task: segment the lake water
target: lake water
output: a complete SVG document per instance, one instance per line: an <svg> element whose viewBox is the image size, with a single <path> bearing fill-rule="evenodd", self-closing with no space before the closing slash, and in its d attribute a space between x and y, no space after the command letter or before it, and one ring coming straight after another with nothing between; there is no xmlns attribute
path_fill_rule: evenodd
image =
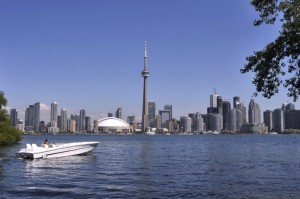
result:
<svg viewBox="0 0 300 199"><path fill-rule="evenodd" d="M20 144L10 147L0 147L0 198L148 198L300 198L300 135L200 135L188 136L172 135L168 136L160 135L154 136L136 135L26 135ZM25 160L15 158L15 154L20 148L24 148L26 143L42 143L46 137L50 143L81 141L101 141L98 146L89 156L73 156L53 159Z"/></svg>

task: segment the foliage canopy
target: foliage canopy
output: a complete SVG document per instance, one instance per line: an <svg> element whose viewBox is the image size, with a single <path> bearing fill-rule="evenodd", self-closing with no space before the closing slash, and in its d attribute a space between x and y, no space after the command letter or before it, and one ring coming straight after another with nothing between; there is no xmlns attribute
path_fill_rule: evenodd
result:
<svg viewBox="0 0 300 199"><path fill-rule="evenodd" d="M300 61L299 57L300 53L300 0L252 0L251 3L255 8L256 11L260 12L260 18L254 21L254 26L259 26L264 23L267 24L274 24L278 19L281 24L281 29L279 32L279 36L272 42L266 45L264 49L253 53L255 54L246 58L248 62L241 71L241 73L246 73L251 71L255 73L255 76L252 82L256 87L255 97L260 92L265 98L271 98L274 94L278 93L280 85L282 85L288 89L287 95L295 101L297 100L300 94Z"/></svg>
<svg viewBox="0 0 300 199"><path fill-rule="evenodd" d="M11 125L11 123L8 115L5 109L2 109L2 106L5 106L7 103L7 101L5 97L4 98L4 94L1 90L0 93L0 145L7 144L11 144L19 142L22 138L22 136L21 132Z"/></svg>

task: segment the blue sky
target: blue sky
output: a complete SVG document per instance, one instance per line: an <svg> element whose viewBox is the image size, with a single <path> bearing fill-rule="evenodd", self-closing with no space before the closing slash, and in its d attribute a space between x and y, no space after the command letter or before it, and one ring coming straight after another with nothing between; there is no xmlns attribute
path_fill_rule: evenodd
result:
<svg viewBox="0 0 300 199"><path fill-rule="evenodd" d="M69 114L79 113L79 109L86 109L88 115L95 119L106 116L108 112L114 112L119 107L123 107L123 120L130 114L141 119L143 79L140 74L143 68L144 41L147 41L148 51L148 68L150 72L148 92L149 101L156 101L157 110L162 109L165 104L172 104L175 117L185 116L189 113L198 111L205 113L209 103L209 96L215 89L225 99L229 99L231 103L234 96L240 96L247 108L255 88L251 82L254 74L241 74L240 70L246 62L245 58L256 50L260 50L269 42L276 38L280 27L276 25L252 26L258 15L248 1L234 0L227 1L171 0L111 0L107 1L101 0L51 0L45 1L1 0L0 8L0 90L3 90L8 101L8 107L17 108L22 120L24 109L29 105L38 102L44 103L42 119L49 120L48 110L51 102L56 101L60 108L66 108ZM282 88L278 94L271 99L256 96L255 101L260 104L262 111L281 107L283 102L293 102L286 94L286 89ZM298 101L295 107L299 107Z"/></svg>

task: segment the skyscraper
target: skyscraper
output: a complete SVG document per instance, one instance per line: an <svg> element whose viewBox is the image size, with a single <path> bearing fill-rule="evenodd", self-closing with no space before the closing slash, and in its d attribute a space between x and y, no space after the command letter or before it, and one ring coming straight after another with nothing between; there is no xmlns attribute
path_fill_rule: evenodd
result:
<svg viewBox="0 0 300 199"><path fill-rule="evenodd" d="M121 119L122 119L122 108L120 107L116 110L115 115L115 117Z"/></svg>
<svg viewBox="0 0 300 199"><path fill-rule="evenodd" d="M219 96L216 92L215 90L215 94L214 92L211 96L210 94L210 107L217 108L217 97Z"/></svg>
<svg viewBox="0 0 300 199"><path fill-rule="evenodd" d="M25 131L33 131L37 132L39 131L40 115L40 103L38 102L33 105L30 105L27 109L26 107L25 114Z"/></svg>
<svg viewBox="0 0 300 199"><path fill-rule="evenodd" d="M172 112L172 105L165 105L164 108L164 110L169 110L170 112L170 121L173 117Z"/></svg>
<svg viewBox="0 0 300 199"><path fill-rule="evenodd" d="M227 112L229 112L231 108L231 105L229 101L223 101L222 104L223 112L222 110L223 114L223 127L225 130L226 124L227 116L226 118Z"/></svg>
<svg viewBox="0 0 300 199"><path fill-rule="evenodd" d="M84 131L85 129L85 123L86 111L82 109L81 111L80 109L79 122L79 131Z"/></svg>
<svg viewBox="0 0 300 199"><path fill-rule="evenodd" d="M149 72L147 68L147 50L146 43L145 41L144 54L144 69L141 74L144 79L143 96L143 102L142 119L142 132L146 132L149 126L148 115L148 104L147 87L147 79L149 76Z"/></svg>
<svg viewBox="0 0 300 199"><path fill-rule="evenodd" d="M132 116L128 116L127 119L127 123L131 125L133 125L134 120L135 122L135 117L133 114Z"/></svg>
<svg viewBox="0 0 300 199"><path fill-rule="evenodd" d="M273 111L267 110L263 113L263 119L265 124L268 128L268 132L271 132L273 129Z"/></svg>
<svg viewBox="0 0 300 199"><path fill-rule="evenodd" d="M255 99L251 99L249 105L248 115L249 119L249 123L253 123L251 124L257 123L261 123L261 112L259 104L258 104L253 100Z"/></svg>
<svg viewBox="0 0 300 199"><path fill-rule="evenodd" d="M87 116L85 118L85 129L86 131L90 131L91 130L90 126L91 126L90 122L91 124L90 119L90 118L91 117Z"/></svg>
<svg viewBox="0 0 300 199"><path fill-rule="evenodd" d="M50 122L53 124L50 126L56 127L57 125L57 112L58 106L56 102L52 102L54 103L51 103L51 109L50 118Z"/></svg>
<svg viewBox="0 0 300 199"><path fill-rule="evenodd" d="M240 107L241 102L240 104L240 97L239 96L235 96L234 98L233 96L233 108L238 110L242 109Z"/></svg>
<svg viewBox="0 0 300 199"><path fill-rule="evenodd" d="M285 127L284 120L284 111L281 109L275 109L273 113L274 121L273 119L274 123L273 128L275 132L279 132L279 133L284 131Z"/></svg>
<svg viewBox="0 0 300 199"><path fill-rule="evenodd" d="M161 110L160 109L159 114L161 117L161 128L168 128L169 124L169 123L171 120L171 111L169 110Z"/></svg>
<svg viewBox="0 0 300 199"><path fill-rule="evenodd" d="M18 125L18 111L15 109L10 109L10 115L11 125L15 127L19 126Z"/></svg>
<svg viewBox="0 0 300 199"><path fill-rule="evenodd" d="M156 105L156 103L154 102L148 102L148 115L149 125L150 127L154 127L156 126L155 123Z"/></svg>
<svg viewBox="0 0 300 199"><path fill-rule="evenodd" d="M68 128L67 127L67 110L63 108L61 110L61 118L60 116L61 122L61 130L60 128L61 132L66 132Z"/></svg>

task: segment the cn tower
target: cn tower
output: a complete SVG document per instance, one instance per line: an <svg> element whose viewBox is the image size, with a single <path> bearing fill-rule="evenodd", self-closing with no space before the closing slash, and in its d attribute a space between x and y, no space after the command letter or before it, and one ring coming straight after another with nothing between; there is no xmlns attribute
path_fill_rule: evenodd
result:
<svg viewBox="0 0 300 199"><path fill-rule="evenodd" d="M149 76L149 71L147 69L147 48L146 43L145 41L144 54L144 70L141 72L143 79L144 77L143 97L143 102L142 119L142 132L146 132L149 126L148 117L148 104L147 87L147 79Z"/></svg>

